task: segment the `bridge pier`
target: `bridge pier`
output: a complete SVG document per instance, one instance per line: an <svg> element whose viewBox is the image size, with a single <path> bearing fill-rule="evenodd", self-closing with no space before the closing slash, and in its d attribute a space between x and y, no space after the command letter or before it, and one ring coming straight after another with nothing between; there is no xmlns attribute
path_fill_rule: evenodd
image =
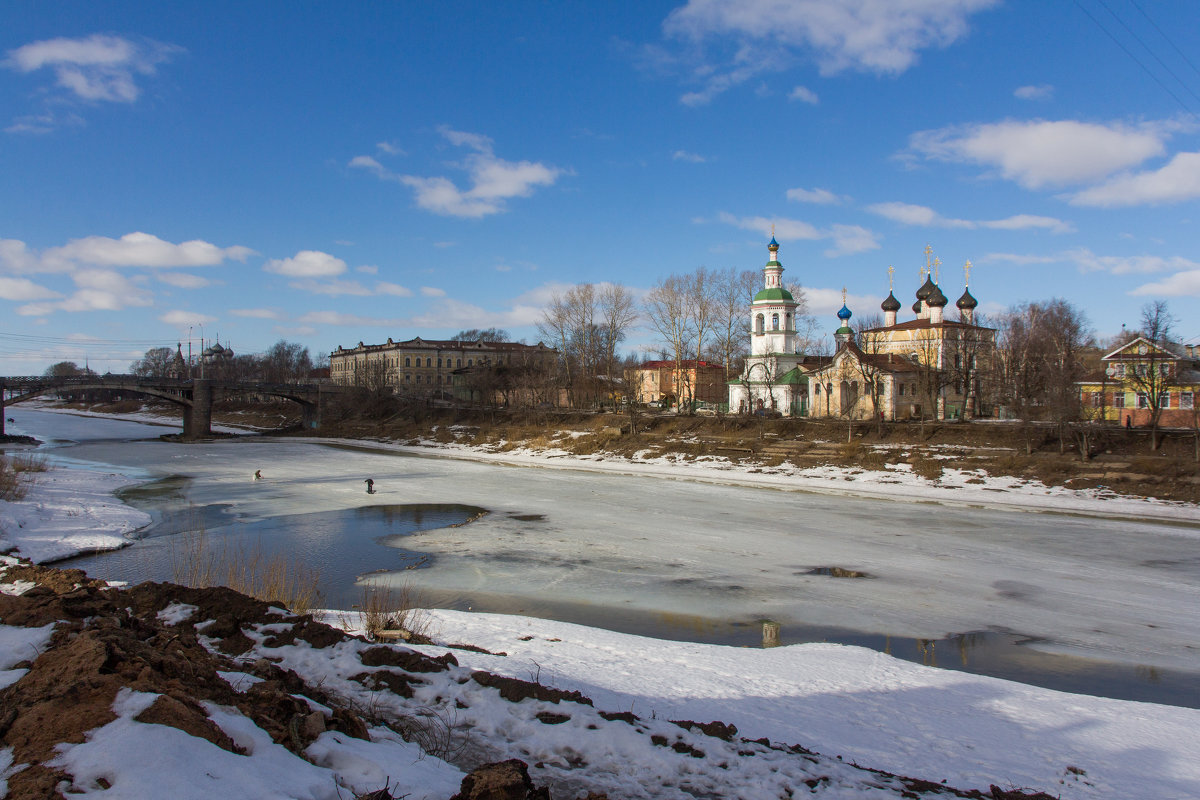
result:
<svg viewBox="0 0 1200 800"><path fill-rule="evenodd" d="M195 379L192 385L192 406L185 407L183 425L183 439L196 439L211 436L212 386L208 379Z"/></svg>
<svg viewBox="0 0 1200 800"><path fill-rule="evenodd" d="M305 403L302 406L302 424L305 429L313 430L320 428L320 408L319 404Z"/></svg>

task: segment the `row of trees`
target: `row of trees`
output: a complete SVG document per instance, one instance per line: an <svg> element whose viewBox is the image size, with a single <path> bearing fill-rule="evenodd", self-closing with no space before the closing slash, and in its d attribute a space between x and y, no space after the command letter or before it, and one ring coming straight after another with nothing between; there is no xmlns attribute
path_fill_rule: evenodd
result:
<svg viewBox="0 0 1200 800"><path fill-rule="evenodd" d="M639 303L631 289L618 284L580 284L554 296L545 308L537 327L544 340L558 349L563 380L574 404L599 404L621 385L624 369L641 361L633 354L622 360L617 349L637 329L648 329L656 335L660 359L674 361L677 380L684 381L684 362L701 359L725 365L727 378L741 374L749 331L747 309L762 284L762 270L714 269L703 267L689 273L673 274L659 281ZM797 337L803 352L825 343L815 337L817 322L808 312L804 291L797 283L787 286L798 304L796 318ZM683 384L675 387L675 397L687 399L692 388Z"/></svg>
<svg viewBox="0 0 1200 800"><path fill-rule="evenodd" d="M319 367L327 366L328 356L320 353L315 363L307 347L281 339L262 354L236 355L230 358L210 358L205 367L211 377L280 384L305 382L311 380ZM149 350L139 359L130 364L130 372L141 377L162 378L171 376L176 350L168 347L157 347ZM189 366L190 372L199 374L199 363Z"/></svg>

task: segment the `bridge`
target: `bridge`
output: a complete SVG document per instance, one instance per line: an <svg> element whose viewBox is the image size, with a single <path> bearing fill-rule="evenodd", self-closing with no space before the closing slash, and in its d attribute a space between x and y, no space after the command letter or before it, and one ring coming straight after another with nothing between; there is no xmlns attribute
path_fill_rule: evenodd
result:
<svg viewBox="0 0 1200 800"><path fill-rule="evenodd" d="M159 398L181 408L184 439L200 439L211 435L212 405L214 400L233 395L265 395L289 400L301 406L303 423L306 428L319 428L322 398L345 392L349 388L325 383L297 384L275 384L260 382L211 379L144 377L126 374L107 374L64 377L0 377L0 436L5 434L5 407L47 394L93 390L111 390Z"/></svg>

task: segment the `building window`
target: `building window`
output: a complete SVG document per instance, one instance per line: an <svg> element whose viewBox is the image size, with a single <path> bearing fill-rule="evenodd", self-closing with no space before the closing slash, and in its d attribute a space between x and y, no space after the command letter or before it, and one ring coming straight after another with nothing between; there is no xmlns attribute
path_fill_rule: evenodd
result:
<svg viewBox="0 0 1200 800"><path fill-rule="evenodd" d="M1170 374L1170 363L1159 363L1159 372L1161 376L1165 377Z"/></svg>
<svg viewBox="0 0 1200 800"><path fill-rule="evenodd" d="M1180 408L1191 409L1194 407L1194 396L1192 391L1180 392Z"/></svg>
<svg viewBox="0 0 1200 800"><path fill-rule="evenodd" d="M779 330L779 316L777 313L772 315L772 330Z"/></svg>
<svg viewBox="0 0 1200 800"><path fill-rule="evenodd" d="M456 362L456 368L461 368L462 366L462 359L457 357Z"/></svg>
<svg viewBox="0 0 1200 800"><path fill-rule="evenodd" d="M411 381L411 374L405 374L404 378L404 382L406 383L410 383Z"/></svg>
<svg viewBox="0 0 1200 800"><path fill-rule="evenodd" d="M405 357L405 367L411 367L411 358L409 357Z"/></svg>
<svg viewBox="0 0 1200 800"><path fill-rule="evenodd" d="M1092 392L1092 406L1095 408L1099 408L1101 404L1102 396L1102 392Z"/></svg>
<svg viewBox="0 0 1200 800"><path fill-rule="evenodd" d="M428 368L432 366L432 359L429 357L427 357L425 366Z"/></svg>
<svg viewBox="0 0 1200 800"><path fill-rule="evenodd" d="M469 367L473 366L473 359L469 358L468 358L467 362L467 366Z"/></svg>
<svg viewBox="0 0 1200 800"><path fill-rule="evenodd" d="M1113 399L1113 407L1117 409L1123 409L1125 406L1125 392L1114 392Z"/></svg>
<svg viewBox="0 0 1200 800"><path fill-rule="evenodd" d="M758 314L755 319L755 333L762 334L764 331L765 320L763 314Z"/></svg>
<svg viewBox="0 0 1200 800"><path fill-rule="evenodd" d="M1161 409L1166 409L1170 407L1170 392L1163 392L1159 394L1159 402L1158 407Z"/></svg>
<svg viewBox="0 0 1200 800"><path fill-rule="evenodd" d="M1137 394L1136 407L1139 409L1145 409L1149 407L1149 403L1147 394L1139 392Z"/></svg>

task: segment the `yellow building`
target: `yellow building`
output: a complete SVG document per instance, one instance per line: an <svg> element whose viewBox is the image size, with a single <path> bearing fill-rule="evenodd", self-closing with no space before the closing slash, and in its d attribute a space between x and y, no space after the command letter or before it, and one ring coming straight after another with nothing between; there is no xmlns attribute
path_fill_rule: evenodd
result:
<svg viewBox="0 0 1200 800"><path fill-rule="evenodd" d="M1154 415L1158 415L1158 425L1166 427L1191 427L1197 424L1195 398L1200 389L1200 353L1196 344L1186 345L1177 350L1156 344L1143 337L1138 337L1102 357L1103 370L1079 383L1084 417L1136 427L1154 425Z"/></svg>

